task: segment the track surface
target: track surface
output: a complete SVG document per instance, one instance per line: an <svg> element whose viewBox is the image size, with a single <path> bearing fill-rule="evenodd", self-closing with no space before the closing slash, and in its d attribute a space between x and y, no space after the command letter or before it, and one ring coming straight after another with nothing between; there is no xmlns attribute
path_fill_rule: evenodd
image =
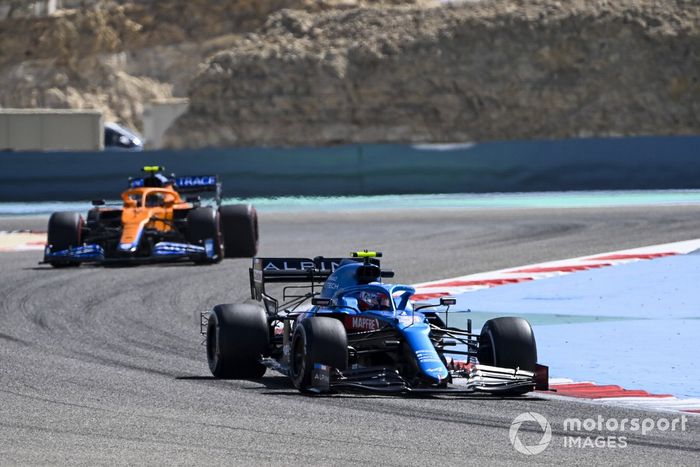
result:
<svg viewBox="0 0 700 467"><path fill-rule="evenodd" d="M686 432L628 433L627 448L563 448L563 418L590 418L673 417L677 414L640 412L564 400L529 398L506 400L486 397L414 399L349 395L305 398L289 387L285 378L270 373L260 382L211 380L198 331L198 312L219 303L241 301L248 297L247 260L231 260L209 268L184 265L118 268L83 267L65 271L37 265L37 252L0 254L0 464L82 463L87 464L141 463L214 464L375 464L396 465L535 462L539 463L700 464L700 417L689 417ZM409 283L605 251L700 237L700 207L608 208L607 209L460 211L441 210L368 213L262 215L262 255L337 255L361 248L375 248L385 252L385 266L397 270L397 280ZM548 450L529 458L514 451L507 437L512 420L526 410L543 414L552 423L554 438ZM45 227L45 219L0 219L0 230ZM522 440L536 442L542 434L531 425L522 426L528 430Z"/></svg>

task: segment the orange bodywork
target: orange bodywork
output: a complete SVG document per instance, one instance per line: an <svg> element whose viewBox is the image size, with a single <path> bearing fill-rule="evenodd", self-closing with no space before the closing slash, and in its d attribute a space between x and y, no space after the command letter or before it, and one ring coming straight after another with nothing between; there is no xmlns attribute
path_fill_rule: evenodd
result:
<svg viewBox="0 0 700 467"><path fill-rule="evenodd" d="M123 228L120 241L120 245L131 245L137 243L144 228L153 229L161 231L169 231L173 229L171 222L174 216L174 211L182 209L187 210L194 208L192 204L183 200L177 192L170 186L160 188L146 187L131 188L123 192L121 196L124 204L121 219Z"/></svg>

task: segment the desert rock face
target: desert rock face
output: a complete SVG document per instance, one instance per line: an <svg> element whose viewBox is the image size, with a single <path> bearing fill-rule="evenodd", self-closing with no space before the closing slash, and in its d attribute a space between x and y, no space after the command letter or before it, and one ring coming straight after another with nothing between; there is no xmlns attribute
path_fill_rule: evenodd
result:
<svg viewBox="0 0 700 467"><path fill-rule="evenodd" d="M316 145L362 142L443 142L529 138L553 138L598 135L697 134L700 129L700 4L695 0L656 1L652 0L577 0L554 2L547 0L491 0L430 7L422 6L364 7L311 13L299 10L276 11L257 32L235 39L228 49L211 57L190 85L190 110L168 131L169 145L176 147L269 145L273 146Z"/></svg>
<svg viewBox="0 0 700 467"><path fill-rule="evenodd" d="M420 5L434 3L427 0L214 0L103 1L85 0L86 8L61 11L58 15L43 17L23 17L0 21L0 107L98 108L104 111L108 120L115 120L140 129L143 106L151 100L185 95L199 66L209 55L228 48L242 34L253 31L264 25L270 14L285 8L295 8L311 12L350 9L368 5L390 5L401 4Z"/></svg>

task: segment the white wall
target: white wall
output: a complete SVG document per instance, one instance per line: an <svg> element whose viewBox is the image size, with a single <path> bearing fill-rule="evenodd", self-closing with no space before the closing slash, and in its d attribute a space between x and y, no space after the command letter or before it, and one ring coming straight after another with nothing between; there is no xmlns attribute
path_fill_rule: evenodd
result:
<svg viewBox="0 0 700 467"><path fill-rule="evenodd" d="M102 150L104 134L102 112L94 110L65 110L43 109L0 109L0 150L35 151L63 150L86 151Z"/></svg>
<svg viewBox="0 0 700 467"><path fill-rule="evenodd" d="M148 149L159 149L163 147L164 140L163 137L167 130L175 120L187 110L189 103L188 99L184 98L174 98L170 99L158 100L151 101L149 105L145 106L143 114L144 133L143 133L145 144Z"/></svg>
<svg viewBox="0 0 700 467"><path fill-rule="evenodd" d="M34 8L36 16L50 15L54 14L57 8L57 0L44 0L42 1L38 1L34 3Z"/></svg>
<svg viewBox="0 0 700 467"><path fill-rule="evenodd" d="M44 16L54 14L61 6L61 0L38 0L32 2L27 0L22 4L15 3L16 7L13 13L13 17L33 16ZM5 19L11 7L11 2L8 0L0 0L0 20Z"/></svg>

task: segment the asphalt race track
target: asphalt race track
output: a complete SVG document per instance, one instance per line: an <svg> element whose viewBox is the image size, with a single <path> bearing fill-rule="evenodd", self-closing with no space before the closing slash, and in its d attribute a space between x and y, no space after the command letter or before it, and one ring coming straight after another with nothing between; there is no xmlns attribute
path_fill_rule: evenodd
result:
<svg viewBox="0 0 700 467"><path fill-rule="evenodd" d="M115 268L84 267L62 271L39 265L39 252L0 253L0 464L305 464L460 465L476 463L513 463L700 464L700 417L689 415L685 432L657 431L649 433L563 432L564 418L674 418L680 414L629 410L567 400L532 397L507 400L482 396L459 398L407 398L352 395L313 397L299 395L282 376L269 373L261 382L211 380L199 334L198 313L216 304L248 299L247 260L228 260L217 266L176 265ZM262 255L341 255L360 248L383 250L385 267L397 270L396 280L409 283L607 251L700 237L700 206L587 209L497 210L436 210L338 214L265 214L261 215ZM531 410L547 417L554 437L543 453L529 457L515 451L509 440L510 424L517 415ZM626 435L627 447L563 447L564 435ZM45 218L0 219L0 229L45 228ZM519 432L524 443L536 443L543 434L535 424L525 424Z"/></svg>

